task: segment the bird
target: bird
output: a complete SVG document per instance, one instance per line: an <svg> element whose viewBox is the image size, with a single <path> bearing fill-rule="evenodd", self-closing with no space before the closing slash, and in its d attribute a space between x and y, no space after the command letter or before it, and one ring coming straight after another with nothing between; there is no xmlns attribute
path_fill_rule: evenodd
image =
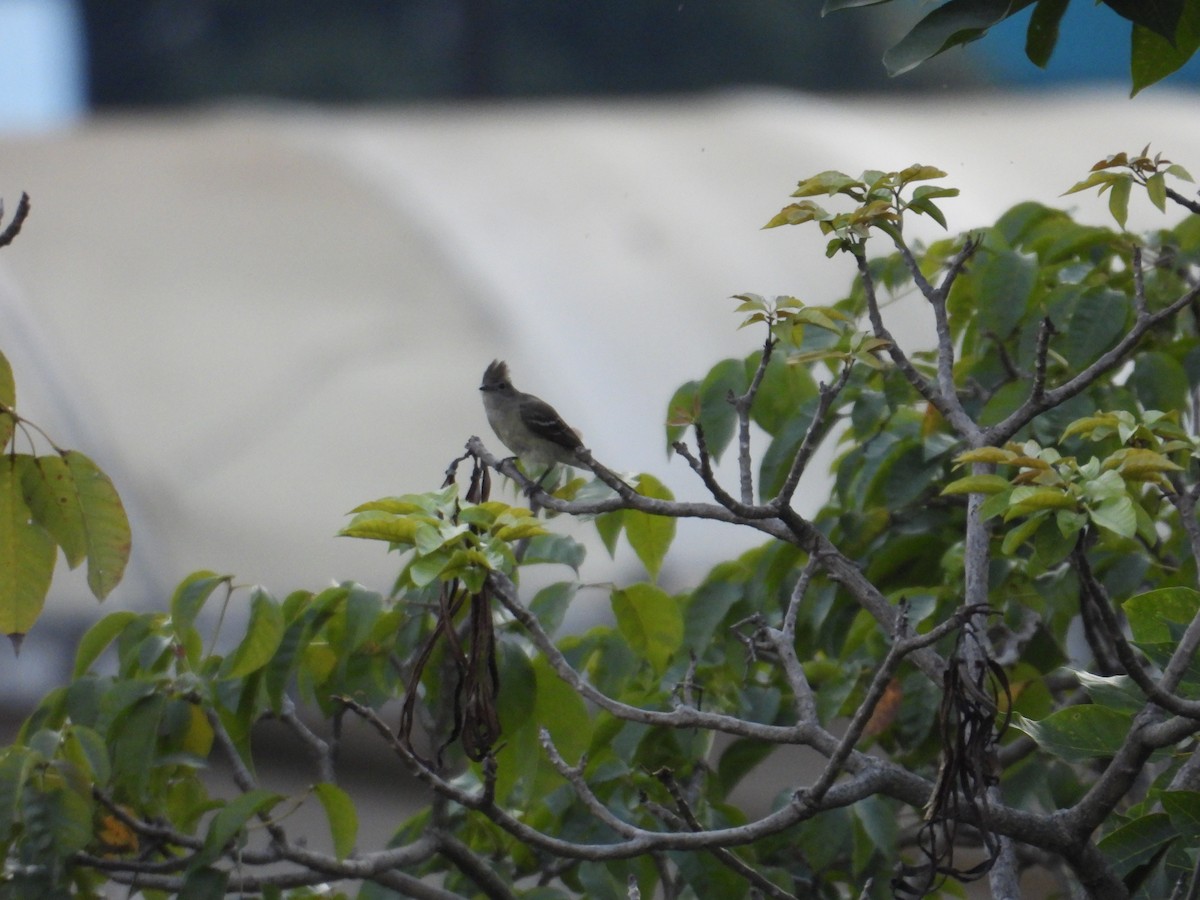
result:
<svg viewBox="0 0 1200 900"><path fill-rule="evenodd" d="M556 464L580 467L585 465L575 453L584 446L578 432L570 427L550 404L533 395L519 391L513 385L505 361L495 360L485 370L480 388L487 418L491 427L501 442L528 467L551 467Z"/></svg>

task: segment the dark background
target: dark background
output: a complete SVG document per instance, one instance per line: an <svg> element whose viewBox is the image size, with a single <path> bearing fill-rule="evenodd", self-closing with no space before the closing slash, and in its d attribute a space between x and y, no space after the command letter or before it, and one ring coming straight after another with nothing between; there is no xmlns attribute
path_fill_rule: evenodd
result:
<svg viewBox="0 0 1200 900"><path fill-rule="evenodd" d="M432 99L533 97L688 92L732 85L778 86L825 92L857 92L945 85L946 66L934 66L901 79L888 79L879 60L888 42L879 25L888 18L858 10L820 17L820 0L408 0L122 0L84 0L92 107L175 104L246 95L320 102L388 102ZM985 78L963 67L960 53L954 83L977 83Z"/></svg>

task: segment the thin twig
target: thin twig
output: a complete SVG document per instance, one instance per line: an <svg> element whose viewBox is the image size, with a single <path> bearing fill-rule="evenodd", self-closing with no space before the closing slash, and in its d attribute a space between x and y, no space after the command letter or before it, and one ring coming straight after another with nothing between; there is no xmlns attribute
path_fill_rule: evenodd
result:
<svg viewBox="0 0 1200 900"><path fill-rule="evenodd" d="M750 415L753 404L767 370L776 342L769 328L763 347L759 363L747 389L742 395L733 398L733 403L739 422L739 465L741 496L742 503L749 505L753 503L754 495L750 435Z"/></svg>
<svg viewBox="0 0 1200 900"><path fill-rule="evenodd" d="M284 695L279 719L290 727L309 751L317 768L318 781L336 784L336 774L333 762L333 754L330 745L311 730L297 715L294 701L288 696Z"/></svg>
<svg viewBox="0 0 1200 900"><path fill-rule="evenodd" d="M819 385L818 405L809 424L802 442L793 459L787 475L775 497L768 505L774 509L778 509L790 504L801 478L817 447L830 430L831 424L827 417L834 401L847 384L853 370L852 363L846 363L837 379L831 387L823 383Z"/></svg>
<svg viewBox="0 0 1200 900"><path fill-rule="evenodd" d="M763 893L778 900L800 900L795 895L780 888L745 862L733 852L725 848L713 848L709 852L715 859ZM666 787L676 805L678 815L669 817L667 821L675 827L683 825L693 832L704 831L704 826L696 816L678 783L672 774L666 771L657 773L660 782ZM660 812L669 815L669 811L659 808Z"/></svg>

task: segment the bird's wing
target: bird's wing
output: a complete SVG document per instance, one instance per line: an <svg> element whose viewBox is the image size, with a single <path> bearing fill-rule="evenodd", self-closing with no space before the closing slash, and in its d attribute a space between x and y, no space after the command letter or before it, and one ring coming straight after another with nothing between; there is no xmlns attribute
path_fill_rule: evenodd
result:
<svg viewBox="0 0 1200 900"><path fill-rule="evenodd" d="M578 434L566 424L551 405L529 394L525 402L524 419L530 430L540 437L566 448L573 450L583 446Z"/></svg>

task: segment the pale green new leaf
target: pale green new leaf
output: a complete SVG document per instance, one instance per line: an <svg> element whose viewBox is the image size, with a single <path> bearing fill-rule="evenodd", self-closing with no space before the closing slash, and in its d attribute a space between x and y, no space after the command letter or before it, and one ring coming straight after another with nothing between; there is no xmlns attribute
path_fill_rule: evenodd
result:
<svg viewBox="0 0 1200 900"><path fill-rule="evenodd" d="M1045 510L1036 513L1006 534L1002 543L1001 551L1003 555L1010 556L1023 544L1031 538L1049 516L1049 511Z"/></svg>
<svg viewBox="0 0 1200 900"><path fill-rule="evenodd" d="M553 741L559 752L573 766L586 751L592 738L593 726L586 704L580 695L555 672L544 657L539 656L531 662L536 682L535 716L539 724L550 732Z"/></svg>
<svg viewBox="0 0 1200 900"><path fill-rule="evenodd" d="M653 515L629 508L624 513L623 521L626 535L630 544L652 578L656 578L676 533L676 520L672 517ZM647 474L641 474L635 484L639 494L653 499L674 500L672 492L656 478Z"/></svg>
<svg viewBox="0 0 1200 900"><path fill-rule="evenodd" d="M652 584L640 583L612 593L611 602L618 629L636 655L649 662L656 675L661 675L680 646L683 638L683 622L679 601Z"/></svg>
<svg viewBox="0 0 1200 900"><path fill-rule="evenodd" d="M1018 458L1018 454L1006 448L988 446L969 450L956 456L953 461L957 465L962 465L968 463L1008 464Z"/></svg>
<svg viewBox="0 0 1200 900"><path fill-rule="evenodd" d="M970 493L995 494L1008 489L1011 485L1007 478L993 474L967 476L951 482L941 491L943 495L965 494Z"/></svg>
<svg viewBox="0 0 1200 900"><path fill-rule="evenodd" d="M1086 179L1078 182L1064 192L1063 196L1094 187L1100 187L1101 192L1109 188L1116 182L1128 178L1128 176L1118 173L1101 170L1092 172Z"/></svg>
<svg viewBox="0 0 1200 900"><path fill-rule="evenodd" d="M897 174L900 186L916 181L924 181L947 177L947 173L939 168L929 165L915 164L902 170ZM938 196L952 196L957 193L957 189L947 188L926 187L922 189L920 187L913 195L918 196L922 190L931 191L954 191L953 195L949 193L938 194Z"/></svg>
<svg viewBox="0 0 1200 900"><path fill-rule="evenodd" d="M1145 186L1149 197L1156 207L1161 211L1166 212L1166 202L1167 196L1166 191L1165 176L1161 173L1157 173L1147 178Z"/></svg>
<svg viewBox="0 0 1200 900"><path fill-rule="evenodd" d="M1089 507L1089 515L1093 523L1126 538L1132 538L1137 532L1137 517L1133 501L1126 495L1102 501L1097 507Z"/></svg>
<svg viewBox="0 0 1200 900"><path fill-rule="evenodd" d="M830 170L818 174L799 183L797 189L790 195L794 197L804 197L822 195L832 196L839 193L849 193L857 188L861 190L864 186L860 181L838 171Z"/></svg>
<svg viewBox="0 0 1200 900"><path fill-rule="evenodd" d="M1109 197L1109 209L1119 226L1124 229L1128 216L1128 206L1133 180L1129 177L1124 177L1113 182Z"/></svg>
<svg viewBox="0 0 1200 900"><path fill-rule="evenodd" d="M351 522L339 532L340 535L366 539L380 540L399 545L413 545L416 541L420 530L430 528L429 524L422 518L417 518L410 515L398 515L378 510L366 510L355 515Z"/></svg>
<svg viewBox="0 0 1200 900"><path fill-rule="evenodd" d="M1074 497L1064 491L1053 488L1043 487L1022 486L1014 489L1011 496L1009 509L1005 514L1005 521L1040 510L1059 509L1074 509L1077 503Z"/></svg>

